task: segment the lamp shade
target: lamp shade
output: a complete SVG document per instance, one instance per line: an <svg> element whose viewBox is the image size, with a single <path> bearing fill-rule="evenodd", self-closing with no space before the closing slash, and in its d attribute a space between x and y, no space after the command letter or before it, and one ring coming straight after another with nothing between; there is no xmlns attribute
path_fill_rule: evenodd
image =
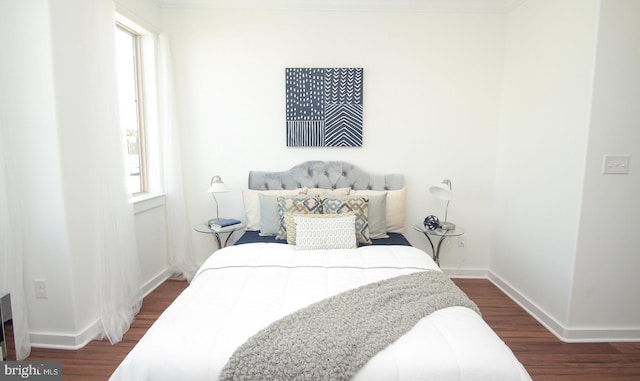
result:
<svg viewBox="0 0 640 381"><path fill-rule="evenodd" d="M450 201L452 198L452 188L450 179L446 179L441 182L429 188L430 193L435 197L442 200L446 200L445 215L444 222L441 223L439 227L443 230L447 231L455 229L455 224L448 221L448 209Z"/></svg>
<svg viewBox="0 0 640 381"><path fill-rule="evenodd" d="M451 184L450 180L446 179L441 182L437 184L430 187L429 190L432 195L440 199L445 200L452 200Z"/></svg>
<svg viewBox="0 0 640 381"><path fill-rule="evenodd" d="M227 187L223 182L220 176L213 176L211 180L211 182L210 186L208 190L209 193L225 193L230 191Z"/></svg>

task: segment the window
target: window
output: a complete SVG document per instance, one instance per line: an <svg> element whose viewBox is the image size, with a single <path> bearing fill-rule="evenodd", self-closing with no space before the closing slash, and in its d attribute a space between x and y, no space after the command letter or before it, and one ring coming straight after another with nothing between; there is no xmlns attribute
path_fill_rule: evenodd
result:
<svg viewBox="0 0 640 381"><path fill-rule="evenodd" d="M126 132L125 165L126 165L127 185L130 194L134 195L147 191L147 180L145 162L144 120L143 105L141 51L141 35L121 24L117 24L115 30L116 60L118 79L118 101L120 117L120 122Z"/></svg>

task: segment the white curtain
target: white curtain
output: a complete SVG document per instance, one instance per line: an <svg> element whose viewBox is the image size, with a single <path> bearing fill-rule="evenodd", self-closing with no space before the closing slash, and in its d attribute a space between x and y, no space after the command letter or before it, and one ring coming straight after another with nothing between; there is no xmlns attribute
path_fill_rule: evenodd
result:
<svg viewBox="0 0 640 381"><path fill-rule="evenodd" d="M22 210L27 201L21 191L20 172L17 168L23 153L16 149L17 142L10 140L16 136L15 129L23 128L29 118L24 115L16 104L24 100L23 87L29 86L16 79L18 70L26 64L24 51L15 51L15 39L10 36L11 32L20 36L23 31L22 26L29 28L29 22L22 19L31 4L23 2L0 2L0 43L5 54L0 63L0 291L10 293L12 309L12 326L17 360L23 360L30 355L31 347L28 322L27 306L25 294L23 264L24 260ZM20 44L28 43L21 39Z"/></svg>
<svg viewBox="0 0 640 381"><path fill-rule="evenodd" d="M91 159L95 167L96 193L98 230L97 235L97 247L100 260L99 295L100 316L104 335L112 344L121 341L124 334L129 328L142 303L140 268L136 244L133 207L129 202L129 196L126 187L124 158L125 136L124 130L120 125L118 118L114 38L115 16L114 3L110 0L91 0L94 5L93 34L94 44L89 48L94 60L89 65L95 69L92 84L93 88L89 96L88 103L92 111L94 131L90 144L94 149Z"/></svg>
<svg viewBox="0 0 640 381"><path fill-rule="evenodd" d="M164 188L166 195L166 208L168 227L168 250L171 270L190 281L195 273L197 267L192 248L191 241L192 233L189 221L183 189L180 153L180 142L177 127L177 120L175 112L175 102L172 75L171 57L168 37L163 33L159 37L158 62L159 76L158 97L161 114L160 120L163 131Z"/></svg>
<svg viewBox="0 0 640 381"><path fill-rule="evenodd" d="M11 173L10 156L5 134L6 122L0 102L0 291L10 293L12 308L12 325L15 344L16 359L20 361L29 356L31 347L23 282L23 269L22 226L20 215L20 192L18 192Z"/></svg>
<svg viewBox="0 0 640 381"><path fill-rule="evenodd" d="M141 280L136 244L133 210L126 190L124 164L125 135L119 124L116 95L114 39L115 11L112 0L75 0L59 3L51 0L51 6L61 6L43 17L51 16L55 24L68 9L83 13L82 35L77 35L78 59L75 75L79 85L71 88L85 90L77 100L78 113L72 118L65 119L66 124L59 135L63 140L75 128L82 132L82 157L78 157L83 166L93 170L76 172L82 180L68 185L76 191L80 190L85 195L87 226L92 239L97 266L96 279L100 320L103 328L103 335L113 343L120 341L132 322L141 305ZM13 134L8 134L21 127L17 122L8 127L7 119L17 113L3 101L25 102L23 98L18 99L1 83L0 91L0 291L11 291L14 331L18 361L30 354L29 332L23 281L23 251L22 214L30 202L20 191L17 180L41 175L37 173L12 173L18 166L21 155L28 155L30 152L19 152L8 140ZM3 80L19 75L29 76L28 68L23 69L0 65ZM39 6L33 2L11 2L16 14L30 16L31 6ZM64 77L53 85L63 94L68 93ZM60 62L65 62L65 45L52 56ZM68 115L65 102L59 102L60 115ZM52 47L57 50L59 41L53 39ZM33 109L37 114L40 104L33 104ZM69 161L61 158L61 165L68 165ZM43 129L51 127L41 121ZM67 171L74 171L76 167L71 166ZM20 104L25 109L30 106Z"/></svg>

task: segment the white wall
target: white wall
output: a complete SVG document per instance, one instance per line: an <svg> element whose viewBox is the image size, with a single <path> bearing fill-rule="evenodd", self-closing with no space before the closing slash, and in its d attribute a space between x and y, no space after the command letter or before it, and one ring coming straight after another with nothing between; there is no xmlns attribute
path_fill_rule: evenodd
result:
<svg viewBox="0 0 640 381"><path fill-rule="evenodd" d="M621 339L633 337L640 340L640 306L636 296L640 294L640 277L636 276L640 265L640 236L637 231L640 224L640 179L638 161L640 157L640 137L638 100L640 96L640 28L640 2L633 0L608 0L601 2L594 84L594 90L583 195L572 298L569 311L569 322L571 338L580 340L585 337ZM603 154L629 154L631 158L630 174L626 175L602 175Z"/></svg>
<svg viewBox="0 0 640 381"><path fill-rule="evenodd" d="M143 285L143 291L145 294L151 291L165 280L170 275L168 271L167 230L167 221L164 196L158 196L144 201L140 201L135 204L135 220L137 245L141 271L141 277Z"/></svg>
<svg viewBox="0 0 640 381"><path fill-rule="evenodd" d="M633 102L638 98L638 3L632 0L600 1L566 1L539 0L524 2L509 14L507 46L496 189L498 209L491 259L491 277L517 299L557 335L566 341L640 339L640 306L628 297L640 292L640 283L634 273L638 266L637 252L640 245L635 229L638 225L638 179L633 176L605 176L601 174L603 153L638 154L638 133L632 124L639 115Z"/></svg>
<svg viewBox="0 0 640 381"><path fill-rule="evenodd" d="M212 198L206 191L212 175L220 175L233 192L218 196L222 216L243 217L241 191L246 188L248 172L253 169L281 171L306 160L346 160L374 173L404 173L408 187L407 234L413 245L427 249L426 239L412 230L411 226L429 214L443 215L444 204L428 195L427 187L447 177L451 178L457 195L450 208L450 219L467 229L467 249L458 248L454 241L443 250L442 267L487 270L489 259L489 233L486 218L491 212L500 83L504 50L505 18L504 14L404 12L183 9L163 9L163 25L171 40L180 120L186 192L193 224L207 220L215 213ZM287 148L285 142L285 96L284 75L286 67L364 67L364 142L361 148ZM194 233L198 255L202 261L214 248L211 237Z"/></svg>
<svg viewBox="0 0 640 381"><path fill-rule="evenodd" d="M552 0L525 1L509 14L500 135L498 146L498 172L496 184L497 209L491 261L491 271L518 291L558 324L566 325L572 284L586 151L597 20L597 0L569 0L560 2Z"/></svg>

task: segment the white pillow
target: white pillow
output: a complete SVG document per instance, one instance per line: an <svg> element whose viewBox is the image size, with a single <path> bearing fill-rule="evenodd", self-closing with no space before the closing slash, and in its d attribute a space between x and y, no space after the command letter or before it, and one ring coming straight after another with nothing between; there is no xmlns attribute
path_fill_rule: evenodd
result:
<svg viewBox="0 0 640 381"><path fill-rule="evenodd" d="M308 190L307 194L313 195L313 194L324 197L324 196L333 195L346 195L350 194L351 189L350 187L347 187L343 188L337 188L333 189L321 188L308 188Z"/></svg>
<svg viewBox="0 0 640 381"><path fill-rule="evenodd" d="M386 231L389 233L405 233L405 224L406 214L405 209L406 191L406 187L399 190L376 191L374 190L352 190L350 195L359 195L363 196L368 195L374 195L386 193L387 194L386 201Z"/></svg>
<svg viewBox="0 0 640 381"><path fill-rule="evenodd" d="M298 215L293 217L296 225L296 250L344 249L355 249L357 246L355 230L355 215L346 215L343 217L321 218L316 217L312 218Z"/></svg>
<svg viewBox="0 0 640 381"><path fill-rule="evenodd" d="M246 217L247 218L246 225L246 230L253 230L257 231L260 230L260 225L261 219L259 194L282 196L301 194L306 194L308 188L300 188L292 190L274 190L270 191L266 190L250 190L248 189L243 191L243 200Z"/></svg>

